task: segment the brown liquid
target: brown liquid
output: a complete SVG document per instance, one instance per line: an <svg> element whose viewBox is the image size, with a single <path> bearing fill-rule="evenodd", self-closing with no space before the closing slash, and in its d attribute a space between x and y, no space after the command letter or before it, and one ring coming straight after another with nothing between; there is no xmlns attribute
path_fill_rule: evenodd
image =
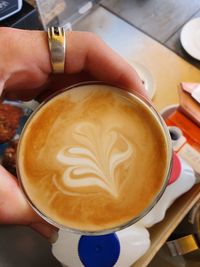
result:
<svg viewBox="0 0 200 267"><path fill-rule="evenodd" d="M24 188L31 201L42 213L55 222L74 229L90 231L98 231L116 227L127 222L140 214L152 201L162 188L167 170L167 143L164 132L157 119L152 116L152 111L138 100L108 86L98 85L87 85L63 92L45 104L33 117L27 126L20 144L19 155L19 171Z"/></svg>

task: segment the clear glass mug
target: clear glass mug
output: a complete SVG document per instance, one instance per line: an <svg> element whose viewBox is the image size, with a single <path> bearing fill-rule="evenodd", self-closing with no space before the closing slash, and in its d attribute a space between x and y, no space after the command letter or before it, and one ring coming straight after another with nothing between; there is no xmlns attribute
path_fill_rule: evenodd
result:
<svg viewBox="0 0 200 267"><path fill-rule="evenodd" d="M169 181L172 167L172 148L170 135L167 127L163 119L155 109L151 103L147 101L144 97L135 92L130 92L126 90L107 84L100 82L85 82L87 83L82 83L71 86L60 91L51 96L38 106L36 110L32 114L25 125L20 137L20 140L18 145L17 158L17 173L19 180L21 188L27 200L36 213L49 223L61 229L66 229L66 230L80 234L89 235L101 235L109 233L118 231L130 226L138 221L148 213L155 205L157 203L164 192ZM24 137L24 134L28 131L29 125L37 113L50 101L56 97L69 90L75 89L81 86L92 86L100 85L105 86L110 86L118 93L124 97L132 98L136 100L141 104L145 106L150 111L152 115L157 121L162 129L166 139L167 145L167 165L162 185L158 193L154 197L150 204L137 216L126 222L111 228L94 231L81 230L66 226L57 222L39 209L33 202L30 197L29 193L24 185L23 180L21 169L19 162L20 156L20 149L22 141Z"/></svg>

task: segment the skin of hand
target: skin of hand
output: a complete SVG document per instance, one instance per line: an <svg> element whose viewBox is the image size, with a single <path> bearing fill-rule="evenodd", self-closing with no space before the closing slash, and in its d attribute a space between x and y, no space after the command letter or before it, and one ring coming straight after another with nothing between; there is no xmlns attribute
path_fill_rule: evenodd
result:
<svg viewBox="0 0 200 267"><path fill-rule="evenodd" d="M29 31L1 27L0 31L0 93L1 99L28 100L35 98L42 100L55 91L79 82L86 81L98 80L113 84L131 91L135 91L147 98L142 82L136 73L130 65L110 48L98 37L92 33L86 32L67 32L66 37L66 50L65 73L61 74L52 74L52 70L48 42L47 33L40 31ZM30 226L49 239L54 239L56 229L41 218L34 212L25 199L19 187L18 180L14 177L0 165L0 224L20 224Z"/></svg>

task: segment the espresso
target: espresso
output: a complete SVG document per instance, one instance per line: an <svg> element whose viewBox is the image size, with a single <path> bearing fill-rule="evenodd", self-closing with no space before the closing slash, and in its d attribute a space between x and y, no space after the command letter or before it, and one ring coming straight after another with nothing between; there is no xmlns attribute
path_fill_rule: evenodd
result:
<svg viewBox="0 0 200 267"><path fill-rule="evenodd" d="M48 218L60 225L79 230L90 231L97 231L110 229L126 223L142 213L152 202L163 186L168 168L168 149L167 140L163 129L159 121L153 114L152 110L139 99L111 86L99 85L83 85L63 92L51 99L36 112L29 121L22 136L18 153L18 169L24 189L30 200L37 209Z"/></svg>

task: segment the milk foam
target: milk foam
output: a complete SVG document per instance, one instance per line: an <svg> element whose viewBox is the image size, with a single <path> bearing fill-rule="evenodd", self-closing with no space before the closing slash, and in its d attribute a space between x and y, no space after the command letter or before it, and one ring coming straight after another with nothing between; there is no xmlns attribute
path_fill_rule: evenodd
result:
<svg viewBox="0 0 200 267"><path fill-rule="evenodd" d="M31 119L20 143L19 156L19 162L20 176L25 190L31 201L38 210L58 224L75 229L90 231L94 231L116 227L129 221L140 214L152 201L162 186L166 175L167 157L167 143L160 124L154 117L150 108L146 107L136 98L130 96L111 87L103 85L85 85L62 93L50 100L35 113Z"/></svg>
<svg viewBox="0 0 200 267"><path fill-rule="evenodd" d="M66 169L61 178L67 187L76 188L76 195L84 194L88 196L88 192L83 193L80 188L91 186L97 186L110 193L113 197L117 197L119 193L121 184L117 180L116 170L118 166L129 159L133 152L131 145L127 139L121 134L111 127L108 129L102 129L91 123L87 122L83 122L76 125L73 135L73 137L77 142L77 147L65 147L61 149L57 155L57 160L66 166ZM113 149L116 146L119 139L125 144L126 148L124 151L117 151ZM55 177L53 177L54 183L60 191L66 194L70 194L70 192L63 189L56 181Z"/></svg>

